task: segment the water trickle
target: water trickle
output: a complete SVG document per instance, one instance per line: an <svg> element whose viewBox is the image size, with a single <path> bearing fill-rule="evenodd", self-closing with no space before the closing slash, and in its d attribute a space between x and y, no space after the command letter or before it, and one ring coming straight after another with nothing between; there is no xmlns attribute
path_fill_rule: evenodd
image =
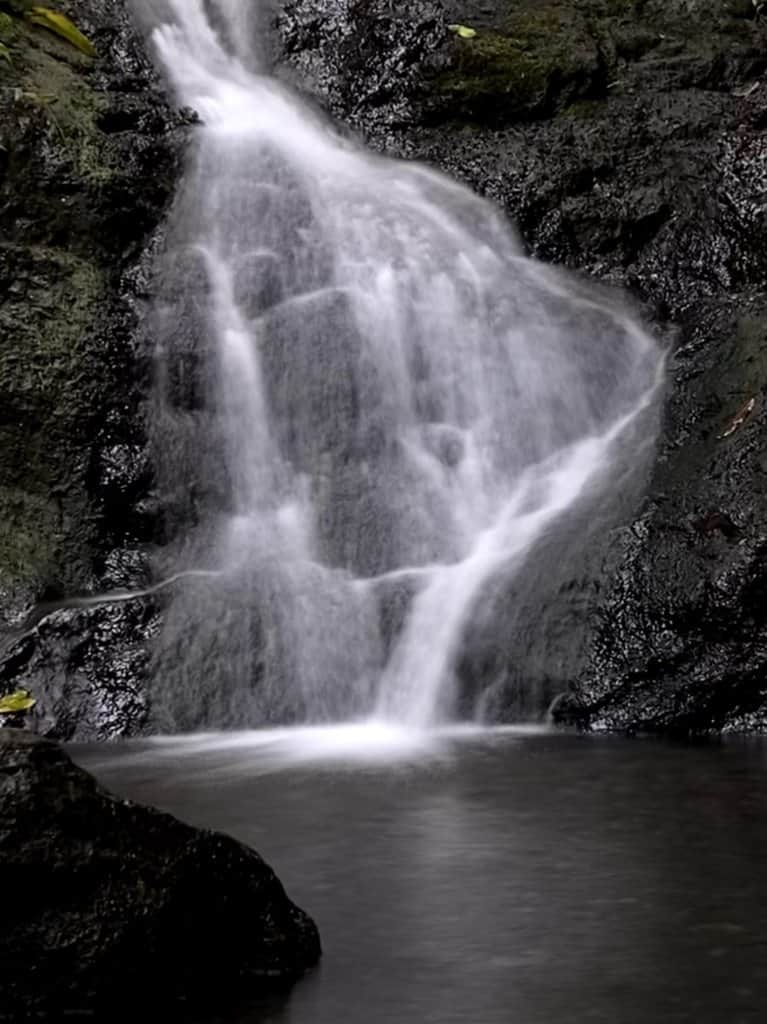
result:
<svg viewBox="0 0 767 1024"><path fill-rule="evenodd" d="M155 8L154 45L180 100L203 119L172 224L165 292L157 313L160 362L156 424L161 482L187 509L173 569L205 566L220 574L172 599L159 645L155 704L158 726L173 730L286 721L333 721L369 715L418 726L454 716L459 703L457 665L474 613L486 590L542 571L535 548L586 501L605 506L652 440L662 361L656 345L621 308L578 282L528 259L499 212L464 188L419 165L380 159L351 144L261 69L252 45L259 6L227 0L167 0ZM507 619L496 624L496 647L502 649L514 624ZM538 612L528 594L525 611L529 623Z"/></svg>

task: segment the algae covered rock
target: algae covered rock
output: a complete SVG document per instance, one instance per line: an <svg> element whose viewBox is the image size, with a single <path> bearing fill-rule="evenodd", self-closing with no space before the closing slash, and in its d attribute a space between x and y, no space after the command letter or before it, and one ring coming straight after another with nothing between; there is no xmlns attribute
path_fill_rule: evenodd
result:
<svg viewBox="0 0 767 1024"><path fill-rule="evenodd" d="M650 93L671 80L677 87L704 81L714 87L756 71L759 63L758 30L755 7L745 10L723 0L712 2L646 3L635 0L493 0L473 4L462 0L422 0L418 2L341 0L322 7L304 0L290 0L278 11L276 55L281 72L315 95L348 124L363 130L370 140L393 148L415 141L397 137L398 131L419 124L490 126L497 129L509 124L549 118L574 105L606 100L610 91L622 85L626 70L639 85L640 74L658 78L643 85Z"/></svg>
<svg viewBox="0 0 767 1024"><path fill-rule="evenodd" d="M169 109L125 5L117 0L74 0L56 5L96 48L93 58L57 33L1 7L0 36L8 55L0 64L0 532L0 687L9 688L18 680L35 689L51 730L66 708L60 692L72 688L72 670L55 674L52 667L77 666L79 688L91 689L90 704L97 707L105 684L84 667L99 661L91 633L67 628L57 639L49 627L47 641L18 643L14 632L33 603L143 582L146 571L139 553L157 528L146 501L151 481L142 411L150 364L150 347L141 327L141 306L147 295L151 250L176 183L183 141L182 121ZM135 645L139 634L125 622L111 631L108 645L117 664L134 654L134 687L143 663ZM142 720L128 717L97 734L135 730ZM58 693L49 693L47 679L56 677ZM36 677L32 661L48 666Z"/></svg>
<svg viewBox="0 0 767 1024"><path fill-rule="evenodd" d="M511 118L526 119L550 113L575 101L602 95L607 86L607 63L597 35L575 5L539 4L515 5L499 28L490 27L476 30L476 35L468 39L459 37L454 40L447 69L433 80L437 101L434 108L439 117L450 115L499 124Z"/></svg>
<svg viewBox="0 0 767 1024"><path fill-rule="evenodd" d="M219 1012L238 999L251 1000L293 980L316 963L320 955L319 937L313 921L289 900L273 871L256 853L228 837L190 827L165 814L111 797L56 745L16 730L0 730L0 854L6 879L0 928L0 1020L133 1019L142 1012L152 1019L184 1020L209 1008Z"/></svg>
<svg viewBox="0 0 767 1024"><path fill-rule="evenodd" d="M92 59L41 26L16 18L1 21L10 58L0 68L0 325L0 583L5 616L42 593L71 593L89 586L108 547L141 540L147 529L130 507L142 485L133 481L123 493L102 472L103 453L122 445L126 462L142 464L143 439L139 403L146 370L146 353L141 350L135 308L141 281L128 278L160 221L174 185L178 155L177 125L163 99L121 4L82 2L61 5L94 41L98 56Z"/></svg>

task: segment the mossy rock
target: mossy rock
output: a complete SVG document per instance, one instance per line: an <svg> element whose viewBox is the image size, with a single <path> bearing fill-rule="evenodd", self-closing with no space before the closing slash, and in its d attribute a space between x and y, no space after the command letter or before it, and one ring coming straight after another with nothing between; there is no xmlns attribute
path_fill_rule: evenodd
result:
<svg viewBox="0 0 767 1024"><path fill-rule="evenodd" d="M85 540L88 506L76 483L84 467L78 452L86 443L107 382L98 351L96 323L107 299L107 277L98 265L55 250L0 245L0 283L6 290L6 299L0 306L0 331L6 341L0 347L0 390L3 412L0 428L0 584L33 587L49 581L59 558L75 559L66 549L75 534Z"/></svg>
<svg viewBox="0 0 767 1024"><path fill-rule="evenodd" d="M175 181L176 144L168 138L168 125L176 125L155 86L150 64L141 65L126 11L112 0L65 0L55 6L102 41L95 61L63 38L0 7L0 38L10 58L0 61L0 471L0 598L5 616L47 592L79 592L92 584L94 557L107 527L102 522L103 499L96 474L97 448L112 431L123 436L142 429L124 420L138 403L139 373L130 345L136 322L121 290L125 271L135 263L165 210Z"/></svg>
<svg viewBox="0 0 767 1024"><path fill-rule="evenodd" d="M98 386L104 384L95 347L96 325L106 300L107 274L94 249L87 196L96 194L111 174L108 142L96 127L107 101L91 82L83 64L88 60L64 41L24 21L0 13L0 28L11 56L0 79L0 155L4 171L0 188L0 206L4 227L0 253L0 335L0 392L3 414L0 418L0 587L5 594L21 591L34 593L49 582L71 538L84 529L74 521L80 513L87 519L86 501L74 483L81 471L77 454L84 427L99 404Z"/></svg>
<svg viewBox="0 0 767 1024"><path fill-rule="evenodd" d="M671 88L692 84L721 87L744 77L757 78L767 64L757 21L744 19L743 9L730 0L516 0L483 6L474 19L469 4L447 1L450 20L476 28L476 36L468 40L452 35L448 42L447 65L432 78L434 117L500 125L555 115L581 102L608 98L610 88L622 85L631 67L649 78L662 74Z"/></svg>
<svg viewBox="0 0 767 1024"><path fill-rule="evenodd" d="M505 21L504 31L479 31L473 39L453 39L450 68L439 75L436 85L443 98L457 113L473 119L506 121L510 118L526 119L547 114L564 107L578 99L592 97L605 90L605 71L598 44L577 12L553 5L511 14Z"/></svg>
<svg viewBox="0 0 767 1024"><path fill-rule="evenodd" d="M6 44L13 41L16 37L17 31L17 24L11 16L4 12L0 11L0 41Z"/></svg>
<svg viewBox="0 0 767 1024"><path fill-rule="evenodd" d="M0 11L0 74L7 76L12 69L13 63L10 47L16 38L16 26L14 20L4 12Z"/></svg>

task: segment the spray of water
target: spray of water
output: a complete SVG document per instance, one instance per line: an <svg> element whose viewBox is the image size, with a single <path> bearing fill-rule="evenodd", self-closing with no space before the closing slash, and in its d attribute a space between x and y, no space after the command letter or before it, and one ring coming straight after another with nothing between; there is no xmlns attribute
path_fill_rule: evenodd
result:
<svg viewBox="0 0 767 1024"><path fill-rule="evenodd" d="M263 71L252 44L259 5L229 0L170 0L153 6L155 51L180 100L202 118L171 229L166 292L157 309L160 395L156 427L167 493L198 489L195 527L183 531L174 568L205 565L215 571L206 598L173 597L158 652L156 704L159 726L171 730L293 721L323 722L369 715L419 726L455 715L457 693L456 665L477 604L485 588L530 572L537 545L586 500L598 503L652 439L662 363L656 345L620 307L561 274L527 259L499 212L463 188L421 165L385 160L357 148ZM181 401L168 383L190 364L196 380L194 401Z"/></svg>

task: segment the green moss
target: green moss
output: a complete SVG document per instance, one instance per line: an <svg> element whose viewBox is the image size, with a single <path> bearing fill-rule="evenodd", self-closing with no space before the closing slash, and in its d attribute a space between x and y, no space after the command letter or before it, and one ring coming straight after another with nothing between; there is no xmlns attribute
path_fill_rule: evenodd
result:
<svg viewBox="0 0 767 1024"><path fill-rule="evenodd" d="M14 27L15 41L13 55L17 101L16 105L20 114L37 109L45 114L51 139L64 150L78 176L101 183L113 176L114 169L111 165L108 144L98 126L98 119L107 107L107 99L92 87L88 74L91 61L64 41L35 26L18 21Z"/></svg>
<svg viewBox="0 0 767 1024"><path fill-rule="evenodd" d="M442 93L470 113L490 112L494 106L502 115L534 116L562 106L587 93L592 89L600 67L598 47L576 11L565 6L545 5L518 10L505 18L503 31L480 31L474 39L453 41L452 67L438 78L437 86Z"/></svg>
<svg viewBox="0 0 767 1024"><path fill-rule="evenodd" d="M10 373L24 392L35 398L39 387L41 395L51 395L51 384L60 377L71 388L88 390L88 382L80 380L84 367L80 370L87 348L86 329L93 319L105 290L105 282L97 266L55 250L25 250L17 270L16 285L19 297L17 302L5 303L0 314L0 327L15 334L17 344L13 350L5 346L0 354L0 379L7 380Z"/></svg>
<svg viewBox="0 0 767 1024"><path fill-rule="evenodd" d="M609 98L608 85L626 81L626 72L649 61L665 67L669 84L684 79L684 58L721 65L723 53L731 53L733 62L742 57L745 69L751 66L758 41L757 22L744 20L739 4L716 0L698 5L692 17L687 0L515 0L493 5L491 12L473 12L468 0L464 7L450 10L455 20L477 28L475 39L450 38L450 67L434 77L435 108L445 119L506 124L565 112L568 117L582 117L598 110L581 104Z"/></svg>
<svg viewBox="0 0 767 1024"><path fill-rule="evenodd" d="M479 34L474 40L462 40L457 43L458 51L455 69L444 75L441 80L441 86L444 91L458 93L467 99L491 95L509 96L521 106L534 100L546 86L546 82L550 67L545 55L527 51L523 41L494 34Z"/></svg>
<svg viewBox="0 0 767 1024"><path fill-rule="evenodd" d="M105 181L113 176L114 170L109 161L109 153L97 124L97 119L106 106L104 98L95 94L64 65L59 65L54 75L48 76L46 68L37 66L31 69L28 80L32 89L36 89L61 143L74 163L79 176L97 181Z"/></svg>
<svg viewBox="0 0 767 1024"><path fill-rule="evenodd" d="M15 38L15 28L14 21L7 15L0 11L0 73L6 78L11 72L13 64L12 54L10 48Z"/></svg>
<svg viewBox="0 0 767 1024"><path fill-rule="evenodd" d="M14 40L16 33L16 26L14 20L7 14L0 12L0 41L7 44Z"/></svg>
<svg viewBox="0 0 767 1024"><path fill-rule="evenodd" d="M118 296L117 281L161 209L173 172L170 147L158 147L160 162L154 182L140 140L143 129L123 130L136 108L152 112L161 99L125 66L97 65L68 42L22 18L0 18L3 46L6 39L12 60L0 62L0 202L4 228L0 242L0 591L5 609L21 606L47 589L81 590L93 571L93 554L105 531L97 454L105 434L127 426L133 383L124 379L130 360L125 347L133 329L133 315ZM116 127L113 117L130 108L130 115ZM0 0L0 15L8 13L7 1ZM104 25L116 24L105 8Z"/></svg>
<svg viewBox="0 0 767 1024"><path fill-rule="evenodd" d="M97 407L102 385L94 342L94 326L106 297L106 281L98 267L59 251L18 249L4 245L0 250L4 273L13 278L14 296L0 307L0 331L5 341L0 348L0 379L5 416L0 433L0 477L6 484L0 491L0 576L7 582L14 581L17 585L48 577L61 539L72 527L62 519L60 500L67 489L67 474L77 469L63 460L90 419L90 409Z"/></svg>
<svg viewBox="0 0 767 1024"><path fill-rule="evenodd" d="M55 562L56 540L60 527L58 510L54 502L40 495L32 495L21 489L0 487L0 507L5 515L0 527L0 586L21 586L32 585L48 576Z"/></svg>
<svg viewBox="0 0 767 1024"><path fill-rule="evenodd" d="M60 39L64 40L68 45L91 57L95 56L95 49L89 39L82 34L78 28L64 12L35 2L35 0L0 0L0 17L8 30L9 26L31 24L40 26Z"/></svg>

